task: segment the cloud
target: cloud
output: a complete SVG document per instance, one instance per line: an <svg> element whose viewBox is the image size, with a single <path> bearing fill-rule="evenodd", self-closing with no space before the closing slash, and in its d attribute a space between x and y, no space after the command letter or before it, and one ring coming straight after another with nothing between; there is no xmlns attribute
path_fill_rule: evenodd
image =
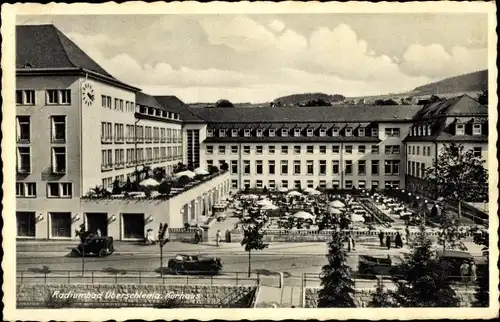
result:
<svg viewBox="0 0 500 322"><path fill-rule="evenodd" d="M450 54L439 44L433 44L426 46L418 44L413 44L407 49L403 56L403 62L399 65L402 71L411 76L426 76L432 78L442 78L459 75L473 71L487 68L487 63L488 53L486 48L471 49L459 46L452 47Z"/></svg>
<svg viewBox="0 0 500 322"><path fill-rule="evenodd" d="M282 21L278 20L274 20L270 23L269 23L268 27L276 32L280 33L285 28L285 24Z"/></svg>

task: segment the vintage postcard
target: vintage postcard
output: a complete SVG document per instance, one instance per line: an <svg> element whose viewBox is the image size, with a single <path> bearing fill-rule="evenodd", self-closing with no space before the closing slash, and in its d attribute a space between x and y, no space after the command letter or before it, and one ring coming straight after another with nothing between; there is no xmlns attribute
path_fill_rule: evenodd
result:
<svg viewBox="0 0 500 322"><path fill-rule="evenodd" d="M2 4L2 96L3 226L4 315L7 320L71 320L184 319L399 319L492 318L498 315L498 218L497 127L496 7L494 3L433 2L417 3L266 3L133 2L122 4Z"/></svg>

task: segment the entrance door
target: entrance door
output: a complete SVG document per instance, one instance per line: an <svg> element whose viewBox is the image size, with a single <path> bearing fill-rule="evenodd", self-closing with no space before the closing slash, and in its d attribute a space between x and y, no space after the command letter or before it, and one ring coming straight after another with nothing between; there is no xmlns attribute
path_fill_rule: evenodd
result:
<svg viewBox="0 0 500 322"><path fill-rule="evenodd" d="M122 213L123 225L123 237L126 239L140 239L145 238L145 219L143 213Z"/></svg>
<svg viewBox="0 0 500 322"><path fill-rule="evenodd" d="M108 236L108 232L107 213L86 213L86 227L87 231L91 232L95 234L98 228L100 230L101 234L101 236Z"/></svg>

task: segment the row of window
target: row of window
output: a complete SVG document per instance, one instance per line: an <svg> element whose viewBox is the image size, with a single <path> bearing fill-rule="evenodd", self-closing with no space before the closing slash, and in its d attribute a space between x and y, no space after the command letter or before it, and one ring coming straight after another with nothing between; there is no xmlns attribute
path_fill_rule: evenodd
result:
<svg viewBox="0 0 500 322"><path fill-rule="evenodd" d="M465 135L466 133L466 124L461 123L457 123L455 126L455 135ZM482 135L482 124L478 123L474 123L473 125L472 123L472 135Z"/></svg>
<svg viewBox="0 0 500 322"><path fill-rule="evenodd" d="M407 145L408 155L420 155L420 146L416 145ZM431 146L422 146L422 156L431 156Z"/></svg>
<svg viewBox="0 0 500 322"><path fill-rule="evenodd" d="M152 107L143 106L137 105L138 107L138 112L142 114L149 115L157 117L165 118L173 120L180 120L180 118L179 114L173 112L169 112L164 110Z"/></svg>
<svg viewBox="0 0 500 322"><path fill-rule="evenodd" d="M385 155L400 155L400 145L385 145ZM343 153L346 154L352 154L354 149L354 145L345 145ZM309 145L305 147L305 154L311 154L315 153L315 145ZM341 149L341 145L331 145L331 152L334 154L339 154ZM297 145L292 147L294 155L303 153L302 146ZM242 148L242 153L246 155L250 154L252 149L250 145L244 145ZM260 145L256 145L253 154L263 154L264 146ZM226 154L227 147L224 145L218 145L218 154L222 155ZM318 150L319 154L327 154L327 145L319 145ZM366 145L358 145L357 148L358 154L366 154ZM371 154L379 155L379 145L371 145ZM230 154L238 154L238 145L231 145L229 149ZM206 154L210 155L214 153L214 145L206 145ZM281 154L289 154L289 145L281 145ZM267 148L268 154L275 154L276 146L270 144Z"/></svg>
<svg viewBox="0 0 500 322"><path fill-rule="evenodd" d="M50 131L51 138L51 142L56 143L64 143L66 140L66 116L50 116L51 133ZM16 121L17 121L16 128L17 142L22 143L29 143L31 140L31 121L30 116L17 116Z"/></svg>
<svg viewBox="0 0 500 322"><path fill-rule="evenodd" d="M170 161L182 159L182 147L178 146L179 147L167 147L143 148L139 148L134 151L134 148L126 149L115 149L113 154L113 149L106 149L101 151L101 169L104 171L112 170L113 168L117 169L145 163L146 164L162 161Z"/></svg>
<svg viewBox="0 0 500 322"><path fill-rule="evenodd" d="M265 131L268 137L274 137L279 134L281 137L285 137L289 136L290 132L288 128L280 128L278 133L275 128L270 128L266 131L260 127L254 130L248 128L243 130L243 137L251 137L254 131L256 137L264 137ZM330 131L330 135L334 137L340 136L342 131L343 136L350 137L356 135L360 137L366 137L366 128L362 127L355 128L347 126L343 128L339 127L333 127ZM233 128L229 133L226 128L222 128L218 130L218 137L225 137L229 135L232 137L239 137L241 133L240 129ZM321 137L326 137L328 133L327 128L319 128L318 132L312 128L308 128L305 133L307 137L313 137L316 133ZM386 128L384 132L386 136L393 136L400 137L400 128ZM303 133L300 128L296 128L291 132L293 137L301 137ZM370 133L372 137L378 137L378 128L372 128ZM214 129L207 129L207 137L214 137Z"/></svg>
<svg viewBox="0 0 500 322"><path fill-rule="evenodd" d="M116 123L114 125L114 137L113 136L113 123L107 122L101 122L101 139L102 143L113 143L113 138L115 143L126 142L134 143L137 139L137 142L172 143L182 143L181 129L161 128L157 127L133 125Z"/></svg>
<svg viewBox="0 0 500 322"><path fill-rule="evenodd" d="M308 175L339 175L341 170L341 164L339 160L333 160L330 166L332 170L328 173L327 160L307 160L305 163L305 168L303 168L303 163L299 160L294 160L290 171L289 166L289 161L283 160L279 163L281 175L299 175L303 174ZM252 172L251 160L243 160L242 165L243 168L242 175L262 175L266 174L271 175L277 175L277 162L274 160L267 160L267 173L265 173L264 166L264 161L258 160L254 162L254 172ZM361 159L357 163L357 172L354 171L354 162L351 160L345 160L344 165L342 170L345 175L367 175L367 161ZM384 175L400 175L400 160L386 160L384 163ZM370 160L370 175L380 175L379 170L380 160ZM239 165L237 160L232 160L229 165L231 174L238 174L238 169ZM207 160L207 165L210 166L214 165L213 160ZM226 163L224 160L219 160L219 167Z"/></svg>
<svg viewBox="0 0 500 322"><path fill-rule="evenodd" d="M71 89L47 89L45 92L45 105L71 105ZM16 90L16 105L36 105L36 99L35 90L28 90Z"/></svg>
<svg viewBox="0 0 500 322"><path fill-rule="evenodd" d="M48 182L46 185L48 198L71 198L73 194L72 183L68 182ZM16 182L16 197L33 198L37 197L37 187L35 182Z"/></svg>
<svg viewBox="0 0 500 322"><path fill-rule="evenodd" d="M368 188L379 189L379 180L371 180L371 187L366 187L366 180L358 180L355 184L353 180L345 180L343 189L351 189L355 188L360 189L368 189ZM331 185L329 187L326 180L319 180L318 185L315 186L315 182L312 180L307 180L306 185L307 188L314 188L318 187L321 189L333 188L334 189L341 189L340 180L335 180L331 181ZM274 180L268 180L266 183L262 180L255 180L254 187L258 189L262 189L265 186L270 189L274 189L278 188L277 182ZM293 187L293 189L298 189L305 188L300 180L293 180L293 186L289 185L289 180L280 180L280 187L288 189ZM384 185L385 189L399 189L400 184L400 180L385 180ZM240 189L238 180L231 180L231 189ZM243 180L243 187L251 188L252 184L250 180Z"/></svg>
<svg viewBox="0 0 500 322"><path fill-rule="evenodd" d="M62 146L57 147L51 147L51 169L52 173L59 174L65 174L67 170L67 164L66 147ZM17 172L25 174L31 173L31 159L32 159L30 147L17 147Z"/></svg>
<svg viewBox="0 0 500 322"><path fill-rule="evenodd" d="M426 170L425 163L420 162L408 161L407 168L408 166L407 172L409 175L414 176L420 178L425 178L426 174Z"/></svg>
<svg viewBox="0 0 500 322"><path fill-rule="evenodd" d="M114 105L112 104L113 102L113 98L109 96L105 95L101 95L101 105L103 108L112 109L119 111L131 113L135 113L135 103L131 101L125 101L122 99L115 98L114 101Z"/></svg>

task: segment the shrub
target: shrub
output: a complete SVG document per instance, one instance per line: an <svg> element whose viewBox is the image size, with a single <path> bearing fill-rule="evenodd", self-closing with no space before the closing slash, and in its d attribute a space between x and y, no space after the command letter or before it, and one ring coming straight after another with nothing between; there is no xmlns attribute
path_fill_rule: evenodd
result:
<svg viewBox="0 0 500 322"><path fill-rule="evenodd" d="M162 194L166 194L166 195L170 194L171 188L171 184L167 181L163 181L158 187L158 192Z"/></svg>
<svg viewBox="0 0 500 322"><path fill-rule="evenodd" d="M219 169L215 166L211 165L213 166L209 166L208 168L208 172L212 175L213 174L215 174L219 172Z"/></svg>
<svg viewBox="0 0 500 322"><path fill-rule="evenodd" d="M229 170L229 166L228 163L224 162L221 166L221 170L223 171L227 171Z"/></svg>
<svg viewBox="0 0 500 322"><path fill-rule="evenodd" d="M177 181L178 186L180 187L184 187L189 183L191 182L191 179L187 176L181 176Z"/></svg>

